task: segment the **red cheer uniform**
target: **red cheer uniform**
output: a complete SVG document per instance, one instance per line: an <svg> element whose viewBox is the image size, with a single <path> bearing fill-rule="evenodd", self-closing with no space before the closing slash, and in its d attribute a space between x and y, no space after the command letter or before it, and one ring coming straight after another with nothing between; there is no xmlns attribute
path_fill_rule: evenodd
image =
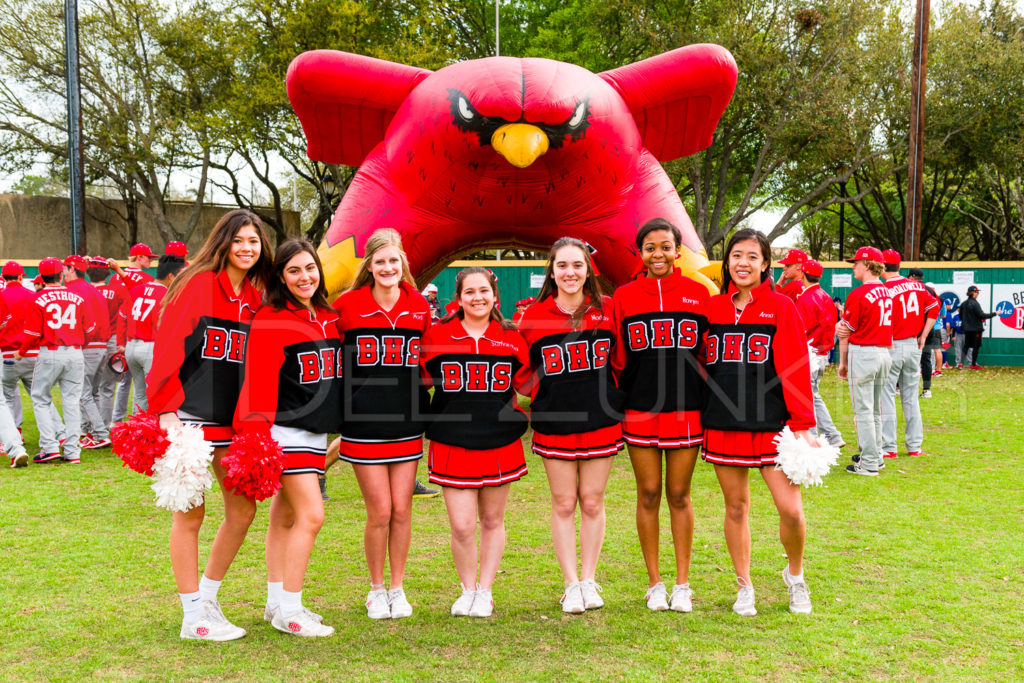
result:
<svg viewBox="0 0 1024 683"><path fill-rule="evenodd" d="M434 386L434 392L429 408L430 422L425 435L431 440L430 465L430 481L445 486L464 488L501 485L521 478L527 471L520 438L527 429L528 418L518 404L516 389L524 386L530 377L529 358L526 342L516 330L506 329L494 320L478 340L468 334L458 317L446 323L430 327L423 336L421 358L423 378Z"/></svg>
<svg viewBox="0 0 1024 683"><path fill-rule="evenodd" d="M218 446L228 445L234 432L231 426L243 378L246 340L252 318L260 304L261 296L248 279L243 277L241 293L235 294L226 270L218 273L208 272L197 273L171 302L165 302L157 330L152 369L146 379L149 407L155 413L177 412L182 421L203 426L207 440Z"/></svg>
<svg viewBox="0 0 1024 683"><path fill-rule="evenodd" d="M751 299L740 313L732 300L738 290L732 284L728 292L710 298L710 323L707 336L706 361L709 389L701 417L705 430L704 459L713 464L756 467L774 463L777 453L773 439L787 424L794 432L811 429L815 424L807 345L800 316L793 301L773 289L767 280L751 291Z"/></svg>
<svg viewBox="0 0 1024 683"><path fill-rule="evenodd" d="M421 338L433 321L427 301L413 286L402 281L397 303L387 312L374 299L369 285L345 293L332 304L339 315L337 326L342 342L342 355L345 372L342 385L342 407L345 415L340 426L341 441L339 458L357 464L386 464L419 459L422 455L425 411L430 399L419 373Z"/></svg>
<svg viewBox="0 0 1024 683"><path fill-rule="evenodd" d="M603 297L599 307L587 302L578 329L573 329L572 315L559 307L553 295L530 306L524 313L519 325L520 332L528 343L532 378L530 386L533 397L530 420L534 431L532 450L543 457L566 459L581 459L612 456L623 447L621 421L624 396L615 385L610 362L615 340L611 298Z"/></svg>

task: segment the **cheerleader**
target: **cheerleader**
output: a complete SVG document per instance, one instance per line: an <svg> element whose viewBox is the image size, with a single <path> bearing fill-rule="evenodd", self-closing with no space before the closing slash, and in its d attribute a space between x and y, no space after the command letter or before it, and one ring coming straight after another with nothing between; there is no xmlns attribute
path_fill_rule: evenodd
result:
<svg viewBox="0 0 1024 683"><path fill-rule="evenodd" d="M492 587L505 545L504 515L511 482L526 476L527 470L520 438L527 429L527 417L518 404L515 391L529 378L529 361L525 342L519 333L507 326L495 304L497 293L495 276L484 268L474 267L461 270L456 278L456 298L461 308L424 334L421 361L424 378L435 387L429 411L431 418L426 434L430 441L430 481L442 486L451 529L451 548L463 591L450 610L455 616L490 617L493 611ZM478 519L481 529L479 547L475 541Z"/></svg>
<svg viewBox="0 0 1024 683"><path fill-rule="evenodd" d="M366 256L357 268L351 287L333 304L339 313L338 328L342 340L344 376L343 381L344 419L341 428L339 458L352 464L367 510L364 545L371 585L366 601L367 616L373 619L410 617L413 611L402 586L411 537L411 508L417 468L423 452L423 410L430 400L419 376L419 353L421 337L432 321L428 303L416 288L398 232L384 228L371 234L364 248ZM390 591L384 584L385 561L390 563Z"/></svg>
<svg viewBox="0 0 1024 683"><path fill-rule="evenodd" d="M151 410L159 415L160 426L167 430L185 423L202 426L205 439L214 445L213 471L220 483L225 474L220 462L234 434L232 422L243 377L246 335L271 269L270 248L258 215L240 208L226 213L217 223L193 262L169 285L155 340L153 366L147 380L147 396ZM227 641L242 637L246 631L227 622L216 599L220 583L240 547L255 514L256 504L220 486L225 508L224 519L217 532L201 582L198 578L198 536L205 514L205 504L173 515L170 542L171 562L184 613L180 636L186 639Z"/></svg>
<svg viewBox="0 0 1024 683"><path fill-rule="evenodd" d="M340 424L340 344L336 324L338 316L327 302L322 267L313 247L307 240L289 239L278 247L266 289L265 302L252 320L246 351L245 376L234 420L237 432L267 430L286 455L280 490L271 501L266 544L268 595L264 616L275 628L285 633L310 637L333 635L334 629L321 623L321 617L302 606L302 586L313 546L324 520L324 509L317 478L323 473L328 434Z"/></svg>
<svg viewBox="0 0 1024 683"><path fill-rule="evenodd" d="M780 536L789 562L782 575L788 591L791 612L810 613L811 604L802 569L805 528L800 489L773 465L778 454L773 440L785 426L812 445L819 445L809 431L815 424L807 347L799 314L791 299L773 290L770 278L770 245L764 234L746 228L735 233L727 247L722 268L722 293L711 298L711 313L706 345L706 362L709 390L701 418L705 427L704 460L713 464L725 501L725 537L740 588L732 610L743 617L756 615L754 592L750 579L749 468L759 468L780 516Z"/></svg>
<svg viewBox="0 0 1024 683"><path fill-rule="evenodd" d="M706 333L709 295L706 288L683 275L673 266L680 253L681 234L678 227L659 217L642 225L635 239L646 271L616 291L613 298L613 318L617 338L612 357L620 388L625 394L625 415L622 426L636 480L637 490L636 523L649 580L645 601L651 610L692 611L692 593L688 580L694 520L690 497L691 477L703 437L699 412L705 386L697 356ZM676 581L670 596L660 576L658 550L660 505L662 485L667 497L676 563ZM663 451L665 474L662 483Z"/></svg>
<svg viewBox="0 0 1024 683"><path fill-rule="evenodd" d="M578 239L565 237L555 242L550 252L543 285L534 304L527 308L518 326L529 346L530 366L533 377L531 423L534 429L532 451L543 458L552 499L551 532L565 587L561 602L564 613L581 613L604 605L594 576L605 533L604 495L614 456L623 446L621 424L622 395L615 386L608 363L614 339L610 298L602 297L587 245ZM577 574L575 515L577 504L581 511L580 549L582 568Z"/></svg>

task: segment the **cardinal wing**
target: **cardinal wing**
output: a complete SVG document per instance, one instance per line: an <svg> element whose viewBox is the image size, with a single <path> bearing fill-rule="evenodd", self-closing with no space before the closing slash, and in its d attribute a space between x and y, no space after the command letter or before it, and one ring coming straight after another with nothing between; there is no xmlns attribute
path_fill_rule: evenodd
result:
<svg viewBox="0 0 1024 683"><path fill-rule="evenodd" d="M311 159L329 164L360 165L374 146L384 139L386 130L399 107L411 90L432 72L428 70L335 50L316 50L301 54L290 64L286 78L288 96L307 137L307 154Z"/></svg>
<svg viewBox="0 0 1024 683"><path fill-rule="evenodd" d="M723 47L712 44L697 44L681 48L599 74L607 82L622 96L633 115L645 146L659 161L664 162L692 154L709 146L712 141L712 135L734 91L737 78L737 66L730 52Z"/></svg>

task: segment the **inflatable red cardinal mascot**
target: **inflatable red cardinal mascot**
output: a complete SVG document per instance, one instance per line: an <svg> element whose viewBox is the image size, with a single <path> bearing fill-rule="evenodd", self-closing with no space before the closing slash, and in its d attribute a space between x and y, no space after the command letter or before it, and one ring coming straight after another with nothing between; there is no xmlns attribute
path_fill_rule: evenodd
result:
<svg viewBox="0 0 1024 683"><path fill-rule="evenodd" d="M435 72L343 52L322 50L303 53L292 62L287 75L288 94L308 139L308 155L314 160L360 167L345 195L319 249L332 295L345 288L362 256L366 238L376 229L390 227L401 232L413 276L427 282L452 260L485 248L508 247L546 251L559 236L576 236L591 245L598 270L615 285L628 281L641 266L634 239L637 228L651 218L664 217L680 227L683 237L681 271L718 291L707 275L715 275L674 187L660 164L705 149L735 87L738 70L730 53L718 45L691 45L597 75L578 66L546 59L497 57L460 62Z"/></svg>

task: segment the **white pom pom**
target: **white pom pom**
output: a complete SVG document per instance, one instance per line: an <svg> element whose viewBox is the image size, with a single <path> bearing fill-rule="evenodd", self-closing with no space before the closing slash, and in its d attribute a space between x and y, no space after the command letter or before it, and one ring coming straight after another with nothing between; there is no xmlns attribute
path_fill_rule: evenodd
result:
<svg viewBox="0 0 1024 683"><path fill-rule="evenodd" d="M817 447L812 446L805 439L798 437L786 426L773 441L778 447L778 455L775 462L775 469L781 469L792 483L806 487L822 484L822 477L828 474L830 466L837 464L839 455L839 448L827 444Z"/></svg>
<svg viewBox="0 0 1024 683"><path fill-rule="evenodd" d="M203 439L203 433L200 427L193 425L183 425L179 428L173 428L168 435L169 445L164 455L156 459L153 469L154 482L151 487L156 495L156 505L170 511L185 512L203 503L205 491L211 488L213 479L209 466L213 458L213 446Z"/></svg>
<svg viewBox="0 0 1024 683"><path fill-rule="evenodd" d="M811 374L824 370L828 364L828 355L820 355L811 344L808 344L809 362Z"/></svg>

